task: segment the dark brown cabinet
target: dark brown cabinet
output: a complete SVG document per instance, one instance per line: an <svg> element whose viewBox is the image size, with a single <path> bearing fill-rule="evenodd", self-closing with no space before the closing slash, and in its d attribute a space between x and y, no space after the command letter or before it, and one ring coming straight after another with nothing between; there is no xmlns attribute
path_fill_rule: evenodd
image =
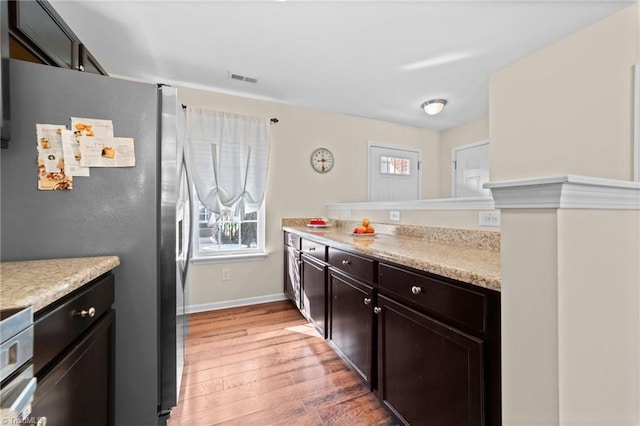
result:
<svg viewBox="0 0 640 426"><path fill-rule="evenodd" d="M375 294L376 262L372 259L354 254L334 247L328 247L329 277L329 326L328 337L331 344L342 357L363 379L371 390L374 386L374 376L373 372L374 358L374 321L373 312L375 300Z"/></svg>
<svg viewBox="0 0 640 426"><path fill-rule="evenodd" d="M113 394L114 384L114 367L113 356L115 336L115 314L112 310L102 318L55 366L48 374L38 381L38 385L32 406L32 417L47 417L47 424L73 426L91 425L100 426L109 426L114 424Z"/></svg>
<svg viewBox="0 0 640 426"><path fill-rule="evenodd" d="M380 294L377 305L380 309L377 316L378 332L378 391L380 400L407 424L414 425L471 426L484 424L484 364L483 341L400 304Z"/></svg>
<svg viewBox="0 0 640 426"><path fill-rule="evenodd" d="M0 148L8 148L10 136L10 98L9 75L9 44L8 21L8 5L6 1L2 0L0 3L0 117L1 121L0 136Z"/></svg>
<svg viewBox="0 0 640 426"><path fill-rule="evenodd" d="M294 260L299 253L293 246L302 248L302 291L301 310L309 319L321 318L313 310L313 306L321 306L321 297L326 299L325 337L340 356L363 380L400 422L410 425L447 426L501 426L500 293L477 286L337 248L321 240L327 246L285 232L285 254L290 253L291 259L285 261L295 273L298 264ZM285 290L291 292L295 275L291 271L285 279ZM323 278L327 283L326 296L321 296Z"/></svg>
<svg viewBox="0 0 640 426"><path fill-rule="evenodd" d="M496 292L409 268L380 262L379 266L377 316L377 374L378 396L388 408L407 424L444 426L501 425L500 344L500 295Z"/></svg>
<svg viewBox="0 0 640 426"><path fill-rule="evenodd" d="M84 44L79 44L78 49L78 70L81 71L96 74L108 75L103 68L89 51Z"/></svg>
<svg viewBox="0 0 640 426"><path fill-rule="evenodd" d="M115 312L112 308L114 297L114 281L112 273L108 273L36 313L34 323L34 368L38 383L32 406L32 417L42 417L47 419L47 424L71 426L95 425L110 426L114 425L115 329Z"/></svg>
<svg viewBox="0 0 640 426"><path fill-rule="evenodd" d="M99 74L107 75L106 71L95 59L74 33L46 0L9 0L9 54L11 58Z"/></svg>
<svg viewBox="0 0 640 426"><path fill-rule="evenodd" d="M373 287L341 273L335 270L329 270L329 287L330 291L329 312L330 323L328 337L332 345L342 357L362 378L370 388L373 386L372 377L373 329L373 308L374 296Z"/></svg>
<svg viewBox="0 0 640 426"><path fill-rule="evenodd" d="M0 130L0 147L8 148L11 136L10 127L11 122L9 58L104 75L108 75L106 71L46 0L1 0L0 5L0 93L1 97L0 110L1 125Z"/></svg>

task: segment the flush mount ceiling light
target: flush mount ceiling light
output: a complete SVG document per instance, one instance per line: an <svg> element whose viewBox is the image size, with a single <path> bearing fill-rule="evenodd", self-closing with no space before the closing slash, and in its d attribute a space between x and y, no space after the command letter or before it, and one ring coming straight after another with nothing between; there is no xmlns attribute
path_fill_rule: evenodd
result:
<svg viewBox="0 0 640 426"><path fill-rule="evenodd" d="M447 103L446 99L433 99L425 102L421 106L425 113L429 115L435 115L441 112Z"/></svg>

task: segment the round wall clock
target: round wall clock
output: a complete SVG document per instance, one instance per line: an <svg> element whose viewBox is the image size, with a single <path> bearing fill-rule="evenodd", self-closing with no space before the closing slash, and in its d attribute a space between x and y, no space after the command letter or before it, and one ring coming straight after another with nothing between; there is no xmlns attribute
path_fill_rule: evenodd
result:
<svg viewBox="0 0 640 426"><path fill-rule="evenodd" d="M311 164L315 171L321 173L325 173L329 172L332 168L334 164L334 157L332 153L326 148L317 148L311 155Z"/></svg>

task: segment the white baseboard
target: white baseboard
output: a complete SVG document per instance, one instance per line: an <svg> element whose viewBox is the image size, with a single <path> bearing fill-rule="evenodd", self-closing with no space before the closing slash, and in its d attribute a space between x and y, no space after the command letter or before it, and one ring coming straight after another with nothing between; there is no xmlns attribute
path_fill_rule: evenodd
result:
<svg viewBox="0 0 640 426"><path fill-rule="evenodd" d="M246 298L220 302L216 302L201 304L191 305L184 307L187 314L217 310L235 307L245 306L284 300L288 299L284 293L279 294L274 294L270 295Z"/></svg>

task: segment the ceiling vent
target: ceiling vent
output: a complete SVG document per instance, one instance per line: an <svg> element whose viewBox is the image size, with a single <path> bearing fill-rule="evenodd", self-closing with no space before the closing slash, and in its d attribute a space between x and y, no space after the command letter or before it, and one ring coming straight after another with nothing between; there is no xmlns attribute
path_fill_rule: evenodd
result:
<svg viewBox="0 0 640 426"><path fill-rule="evenodd" d="M229 72L229 78L235 80L242 81L250 83L254 83L254 84L258 82L258 79L256 78L245 76L238 74L233 73Z"/></svg>

